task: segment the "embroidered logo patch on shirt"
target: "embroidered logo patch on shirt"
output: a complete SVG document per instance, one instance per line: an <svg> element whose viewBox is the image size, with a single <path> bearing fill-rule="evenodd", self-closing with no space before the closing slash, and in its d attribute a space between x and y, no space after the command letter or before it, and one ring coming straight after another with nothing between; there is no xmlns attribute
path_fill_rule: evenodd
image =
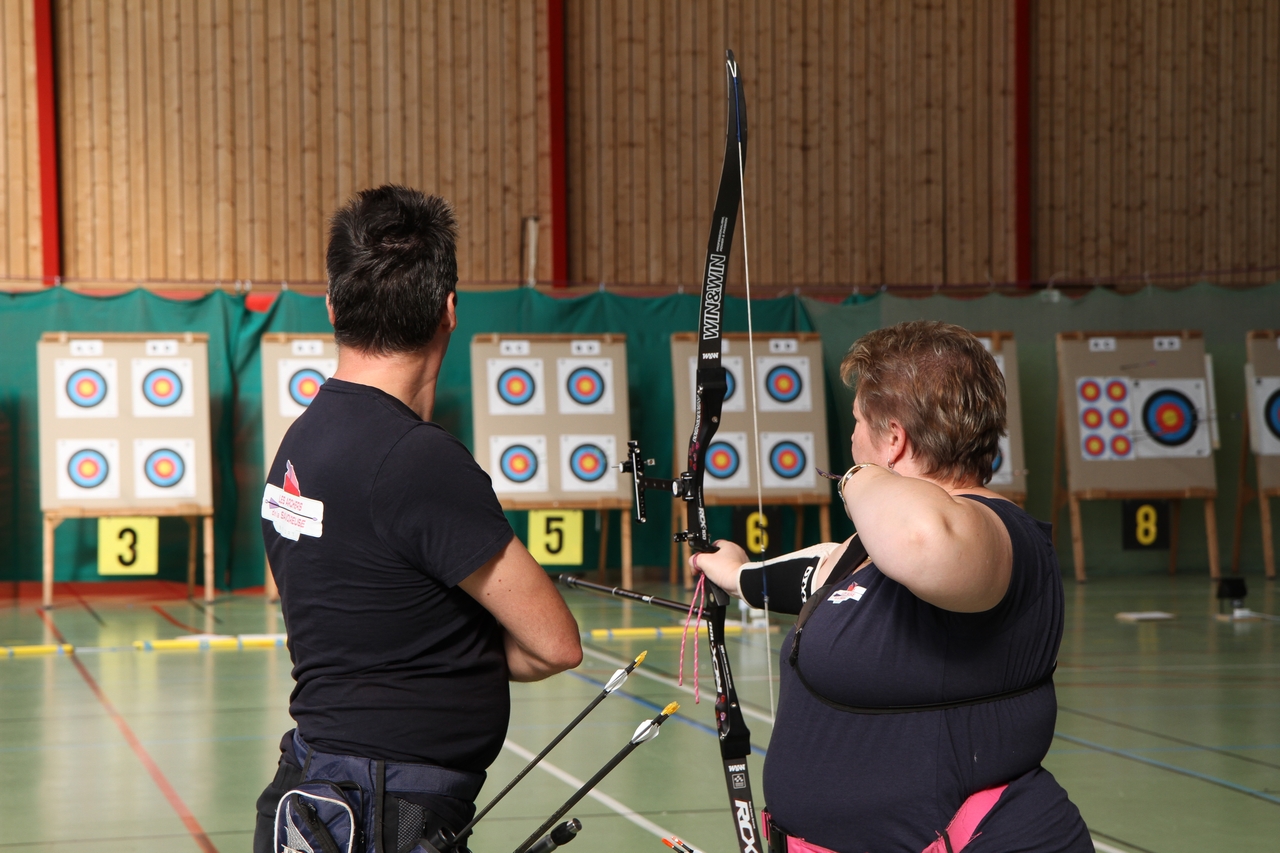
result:
<svg viewBox="0 0 1280 853"><path fill-rule="evenodd" d="M857 601L862 598L867 588L860 586L857 582L853 582L847 589L840 589L835 591L829 596L828 601L837 604L850 600Z"/></svg>
<svg viewBox="0 0 1280 853"><path fill-rule="evenodd" d="M283 537L297 542L302 534L318 538L322 536L324 505L321 501L303 497L296 473L290 461L286 459L286 470L283 489L268 483L265 488L261 509L261 517L271 521L276 531Z"/></svg>

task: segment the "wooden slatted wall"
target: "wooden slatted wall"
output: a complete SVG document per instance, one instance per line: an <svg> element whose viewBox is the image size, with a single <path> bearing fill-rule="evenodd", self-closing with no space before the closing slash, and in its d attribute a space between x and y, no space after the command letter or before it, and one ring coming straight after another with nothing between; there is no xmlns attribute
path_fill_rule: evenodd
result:
<svg viewBox="0 0 1280 853"><path fill-rule="evenodd" d="M4 122L0 138L0 279L39 279L43 272L39 149L37 111L33 8L29 0L0 3L0 113Z"/></svg>
<svg viewBox="0 0 1280 853"><path fill-rule="evenodd" d="M1012 22L1011 3L974 3L964 0L845 2L837 0L721 0L714 2L583 0L566 5L570 276L584 282L697 284L723 156L725 116L724 45L733 47L742 69L750 125L745 194L752 281L760 284L817 285L984 282L1014 279ZM741 284L741 254L737 248L732 282Z"/></svg>
<svg viewBox="0 0 1280 853"><path fill-rule="evenodd" d="M1273 272L1239 276L1212 275L1210 281L1275 281L1280 257L1280 4L1274 0L1040 0L1038 5L1036 155L1035 159L1036 265L1040 277L1099 278L1126 276L1139 283L1144 276L1219 270L1272 267Z"/></svg>
<svg viewBox="0 0 1280 853"><path fill-rule="evenodd" d="M551 278L547 77L546 0L456 0L427 3L397 0L58 0L55 11L66 277L77 279L322 281L327 216L355 191L394 180L453 200L460 217L459 273L464 282L522 280L522 218L540 216L539 278Z"/></svg>

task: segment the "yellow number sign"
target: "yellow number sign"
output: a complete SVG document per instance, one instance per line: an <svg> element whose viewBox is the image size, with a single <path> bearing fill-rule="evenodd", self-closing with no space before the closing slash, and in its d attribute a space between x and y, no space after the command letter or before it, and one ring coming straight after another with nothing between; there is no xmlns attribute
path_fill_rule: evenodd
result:
<svg viewBox="0 0 1280 853"><path fill-rule="evenodd" d="M1151 546L1157 539L1159 532L1157 524L1158 514L1154 506L1144 503L1136 512L1136 530L1135 537L1138 543L1143 546Z"/></svg>
<svg viewBox="0 0 1280 853"><path fill-rule="evenodd" d="M580 565L583 560L583 512L579 510L530 510L528 514L528 526L527 545L532 556L542 565Z"/></svg>
<svg viewBox="0 0 1280 853"><path fill-rule="evenodd" d="M98 571L100 575L154 575L158 573L158 532L159 520L155 517L103 517L98 519Z"/></svg>

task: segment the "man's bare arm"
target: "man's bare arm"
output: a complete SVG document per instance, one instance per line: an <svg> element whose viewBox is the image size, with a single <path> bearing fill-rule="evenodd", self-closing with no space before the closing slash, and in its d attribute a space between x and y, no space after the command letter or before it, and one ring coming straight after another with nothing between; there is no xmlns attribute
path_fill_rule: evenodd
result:
<svg viewBox="0 0 1280 853"><path fill-rule="evenodd" d="M518 538L513 536L502 551L458 585L493 615L504 629L506 653L511 680L524 682L541 680L562 671L576 667L583 659L577 623L554 584Z"/></svg>

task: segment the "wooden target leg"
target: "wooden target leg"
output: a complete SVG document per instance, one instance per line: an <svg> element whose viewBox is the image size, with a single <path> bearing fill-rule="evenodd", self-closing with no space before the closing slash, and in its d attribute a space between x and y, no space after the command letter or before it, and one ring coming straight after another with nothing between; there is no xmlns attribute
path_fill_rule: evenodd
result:
<svg viewBox="0 0 1280 853"><path fill-rule="evenodd" d="M1242 442L1236 494L1236 508L1233 522L1231 567L1233 575L1238 575L1240 570L1240 563L1244 510L1248 503L1257 496L1248 484L1247 475L1247 464L1250 453L1250 446L1247 419L1245 419L1242 431Z"/></svg>
<svg viewBox="0 0 1280 853"><path fill-rule="evenodd" d="M265 598L270 602L277 602L279 599L279 591L271 568L268 560L264 558L264 568L265 572L264 579L264 588Z"/></svg>
<svg viewBox="0 0 1280 853"><path fill-rule="evenodd" d="M45 609L52 609L53 599L53 588L55 561L55 532L61 520L51 513L44 513L43 518L42 586L42 604Z"/></svg>
<svg viewBox="0 0 1280 853"><path fill-rule="evenodd" d="M204 516L204 579L205 591L204 598L207 603L213 603L215 598L214 591L214 520L212 515Z"/></svg>
<svg viewBox="0 0 1280 853"><path fill-rule="evenodd" d="M1071 494L1068 500L1069 506L1073 549L1074 571L1076 582L1086 582L1085 558L1079 499Z"/></svg>
<svg viewBox="0 0 1280 853"><path fill-rule="evenodd" d="M1221 570L1219 542L1216 513L1216 501L1212 498L1207 498L1204 502L1205 523L1210 575L1211 579L1216 580L1221 577Z"/></svg>
<svg viewBox="0 0 1280 853"><path fill-rule="evenodd" d="M187 594L189 599L194 598L195 581L197 568L198 538L197 517L186 517L189 535L188 546L187 581Z"/></svg>
<svg viewBox="0 0 1280 853"><path fill-rule="evenodd" d="M1170 527L1170 542L1168 571L1170 575L1176 574L1180 528L1181 500L1173 499L1170 503L1171 510Z"/></svg>
<svg viewBox="0 0 1280 853"><path fill-rule="evenodd" d="M626 510L622 510L620 514L620 543L622 570L622 584L624 588L631 589L634 583L632 555L632 526L630 513Z"/></svg>
<svg viewBox="0 0 1280 853"><path fill-rule="evenodd" d="M598 579L602 584L606 578L606 566L609 531L609 526L607 510L597 510L597 514L600 521L600 539L598 561ZM627 510L621 510L619 515L627 515ZM627 523L624 519L621 524Z"/></svg>
<svg viewBox="0 0 1280 853"><path fill-rule="evenodd" d="M1259 505L1263 544L1264 567L1267 579L1276 579L1275 554L1273 540L1272 521L1270 507L1270 495L1259 493Z"/></svg>
<svg viewBox="0 0 1280 853"><path fill-rule="evenodd" d="M831 541L831 529L830 504L821 504L819 507L819 515L820 537L821 541L825 543Z"/></svg>

